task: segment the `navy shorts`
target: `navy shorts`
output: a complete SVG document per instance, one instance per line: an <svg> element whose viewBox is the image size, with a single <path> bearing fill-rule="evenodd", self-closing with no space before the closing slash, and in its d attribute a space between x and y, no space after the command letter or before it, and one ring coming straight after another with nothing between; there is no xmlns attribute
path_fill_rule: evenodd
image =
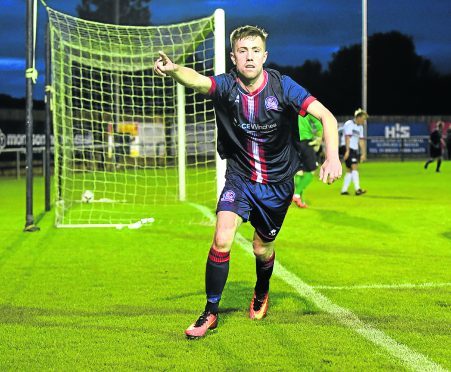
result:
<svg viewBox="0 0 451 372"><path fill-rule="evenodd" d="M279 232L291 202L294 190L294 183L293 178L284 183L278 184L262 184L247 179L239 175L228 173L226 177L225 185L218 202L216 212L223 211L230 211L235 213L241 217L244 222L250 221L258 234L264 241L273 241Z"/></svg>

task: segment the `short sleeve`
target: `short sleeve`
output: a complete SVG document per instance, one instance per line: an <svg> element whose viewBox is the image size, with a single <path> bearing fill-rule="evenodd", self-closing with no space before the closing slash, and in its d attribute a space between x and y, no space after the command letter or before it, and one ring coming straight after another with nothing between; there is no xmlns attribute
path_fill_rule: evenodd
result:
<svg viewBox="0 0 451 372"><path fill-rule="evenodd" d="M345 136L352 136L352 123L351 121L347 121L343 126L343 132Z"/></svg>
<svg viewBox="0 0 451 372"><path fill-rule="evenodd" d="M208 96L214 100L218 100L223 97L227 96L231 89L233 84L233 79L230 74L222 74L218 75L209 77L212 83L212 84L208 92Z"/></svg>
<svg viewBox="0 0 451 372"><path fill-rule="evenodd" d="M307 109L311 102L317 100L308 91L289 77L285 75L282 75L281 79L283 95L286 104L294 109L300 116L304 117L307 113Z"/></svg>
<svg viewBox="0 0 451 372"><path fill-rule="evenodd" d="M211 76L209 77L210 79L212 84L208 92L209 97L210 96L212 96L216 93L216 89L217 85L215 77Z"/></svg>

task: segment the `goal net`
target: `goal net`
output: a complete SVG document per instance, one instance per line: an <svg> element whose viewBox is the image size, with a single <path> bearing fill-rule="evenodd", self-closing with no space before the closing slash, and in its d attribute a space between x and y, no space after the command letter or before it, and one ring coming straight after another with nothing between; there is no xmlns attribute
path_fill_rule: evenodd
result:
<svg viewBox="0 0 451 372"><path fill-rule="evenodd" d="M215 116L211 102L201 95L176 83L173 79L160 77L153 72L153 65L161 49L175 62L190 67L205 75L219 74L218 68L224 68L224 42L223 25L224 13L220 11L209 17L174 25L141 27L104 24L84 20L47 8L49 16L49 32L50 36L52 108L55 156L55 186L56 226L71 227L121 226L145 222L184 201L210 206L214 205L217 193Z"/></svg>

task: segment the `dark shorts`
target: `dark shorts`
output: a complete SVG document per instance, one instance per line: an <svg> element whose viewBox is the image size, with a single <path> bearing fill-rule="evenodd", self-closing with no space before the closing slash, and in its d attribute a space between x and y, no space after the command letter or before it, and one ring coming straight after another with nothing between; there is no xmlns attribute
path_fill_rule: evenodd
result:
<svg viewBox="0 0 451 372"><path fill-rule="evenodd" d="M350 169L351 169L352 164L358 164L360 160L360 156L356 150L352 150L352 148L349 153L349 156L345 162L347 168Z"/></svg>
<svg viewBox="0 0 451 372"><path fill-rule="evenodd" d="M302 140L301 142L300 140L300 145L299 149L301 154L302 168L303 171L310 172L316 170L318 166L317 154L315 152L312 146L309 145L310 140Z"/></svg>
<svg viewBox="0 0 451 372"><path fill-rule="evenodd" d="M431 145L430 146L430 157L433 158L437 158L442 156L442 151L441 146L436 147Z"/></svg>
<svg viewBox="0 0 451 372"><path fill-rule="evenodd" d="M341 159L342 159L346 151L346 146L339 146L339 155Z"/></svg>
<svg viewBox="0 0 451 372"><path fill-rule="evenodd" d="M289 206L290 206L294 189L294 183L293 179L281 184L262 184L247 179L236 174L227 174L225 185L218 202L216 213L220 211L230 211L235 213L241 217L244 222L250 221L258 234L264 241L273 241L276 237L280 230Z"/></svg>

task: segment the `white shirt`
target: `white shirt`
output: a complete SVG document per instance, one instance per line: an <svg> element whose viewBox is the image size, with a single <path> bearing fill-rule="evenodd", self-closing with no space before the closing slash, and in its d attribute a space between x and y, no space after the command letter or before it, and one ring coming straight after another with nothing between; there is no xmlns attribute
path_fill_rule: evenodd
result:
<svg viewBox="0 0 451 372"><path fill-rule="evenodd" d="M359 149L359 140L364 138L364 134L363 125L360 125L356 124L353 120L349 120L345 122L344 127L344 134L346 137L350 137L350 149L358 151Z"/></svg>

